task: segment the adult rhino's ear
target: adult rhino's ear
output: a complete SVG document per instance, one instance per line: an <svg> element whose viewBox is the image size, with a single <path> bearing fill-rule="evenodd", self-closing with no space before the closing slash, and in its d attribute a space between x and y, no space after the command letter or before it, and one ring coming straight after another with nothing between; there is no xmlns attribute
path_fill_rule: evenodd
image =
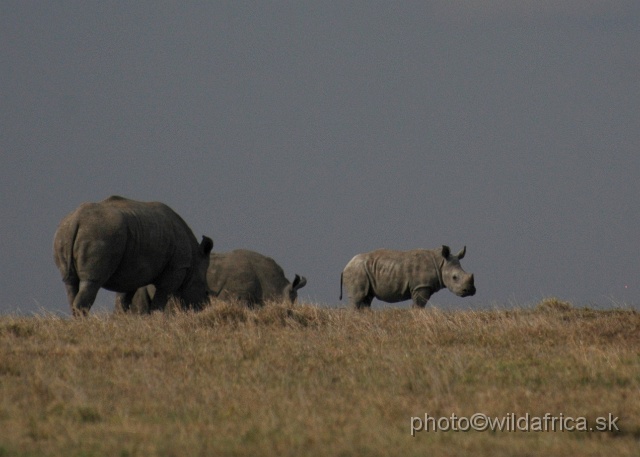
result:
<svg viewBox="0 0 640 457"><path fill-rule="evenodd" d="M466 246L464 246L462 250L457 254L458 259L460 259L464 258L466 251Z"/></svg>
<svg viewBox="0 0 640 457"><path fill-rule="evenodd" d="M200 245L203 255L209 255L212 249L214 244L212 239L208 237L203 235L202 240Z"/></svg>
<svg viewBox="0 0 640 457"><path fill-rule="evenodd" d="M448 259L450 255L450 250L449 246L443 245L442 248L442 254L443 258Z"/></svg>
<svg viewBox="0 0 640 457"><path fill-rule="evenodd" d="M293 290L297 290L305 286L307 282L306 278L304 277L300 277L297 273L292 284L292 288Z"/></svg>

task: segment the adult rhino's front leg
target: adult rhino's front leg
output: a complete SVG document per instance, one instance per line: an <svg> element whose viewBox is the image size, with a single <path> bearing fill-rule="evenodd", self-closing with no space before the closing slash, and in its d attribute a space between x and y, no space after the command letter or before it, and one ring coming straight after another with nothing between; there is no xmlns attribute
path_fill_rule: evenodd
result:
<svg viewBox="0 0 640 457"><path fill-rule="evenodd" d="M424 308L426 305L431 295L431 290L427 287L417 287L412 290L411 294L414 307Z"/></svg>
<svg viewBox="0 0 640 457"><path fill-rule="evenodd" d="M122 313L120 312L126 313L131 311L131 306L133 298L135 292L130 292L126 293L119 293L116 295L115 308L115 313Z"/></svg>
<svg viewBox="0 0 640 457"><path fill-rule="evenodd" d="M169 294L166 289L162 288L157 288L154 296L149 305L149 312L158 311L164 311L169 298Z"/></svg>
<svg viewBox="0 0 640 457"><path fill-rule="evenodd" d="M155 293L149 304L149 312L158 311L164 311L170 296L176 295L177 292L184 281L187 273L186 269L180 269L182 270L175 271L160 278L155 284Z"/></svg>

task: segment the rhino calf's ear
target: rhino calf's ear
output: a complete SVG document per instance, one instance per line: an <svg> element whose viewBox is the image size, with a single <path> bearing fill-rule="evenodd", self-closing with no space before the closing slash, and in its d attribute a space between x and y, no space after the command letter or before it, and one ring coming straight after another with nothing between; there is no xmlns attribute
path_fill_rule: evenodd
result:
<svg viewBox="0 0 640 457"><path fill-rule="evenodd" d="M442 255L446 260L450 255L450 250L449 246L443 245L442 248Z"/></svg>
<svg viewBox="0 0 640 457"><path fill-rule="evenodd" d="M462 250L457 254L458 259L463 259L465 255L466 251L466 246L464 246Z"/></svg>
<svg viewBox="0 0 640 457"><path fill-rule="evenodd" d="M203 253L204 255L208 255L211 251L213 247L214 244L212 239L208 237L203 235L202 237L202 241L200 245Z"/></svg>

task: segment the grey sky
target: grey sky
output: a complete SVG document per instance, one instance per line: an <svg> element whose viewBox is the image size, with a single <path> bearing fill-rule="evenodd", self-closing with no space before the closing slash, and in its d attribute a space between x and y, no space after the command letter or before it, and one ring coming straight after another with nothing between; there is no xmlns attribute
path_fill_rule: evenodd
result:
<svg viewBox="0 0 640 457"><path fill-rule="evenodd" d="M309 279L299 299L329 306L338 305L340 271L354 254L381 247L405 249L449 244L454 251L468 245L463 267L476 274L477 295L463 300L444 290L432 297L433 304L468 308L530 303L550 295L591 306L639 305L640 237L640 3L636 1L522 1L458 2L11 2L0 2L0 266L0 312L69 311L64 289L52 259L52 238L59 220L85 201L98 201L112 194L168 203L189 223L196 235L211 235L219 252L245 246L276 258L290 278L297 272ZM112 309L112 294L100 291L97 309Z"/></svg>

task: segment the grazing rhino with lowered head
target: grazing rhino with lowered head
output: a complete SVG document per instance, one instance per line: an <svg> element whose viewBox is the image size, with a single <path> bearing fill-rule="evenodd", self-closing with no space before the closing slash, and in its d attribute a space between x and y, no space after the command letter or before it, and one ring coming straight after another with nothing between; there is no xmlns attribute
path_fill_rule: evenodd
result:
<svg viewBox="0 0 640 457"><path fill-rule="evenodd" d="M307 279L296 274L292 283L287 280L281 267L271 258L250 250L239 249L225 253L211 253L207 275L207 283L212 294L224 300L231 301L237 301L250 307L263 305L267 301L285 301L293 304L297 297L297 291L306 285Z"/></svg>
<svg viewBox="0 0 640 457"><path fill-rule="evenodd" d="M465 256L466 246L456 255L451 255L449 246L441 246L443 248L431 250L420 249L407 251L397 251L382 249L357 255L350 260L341 274L341 292L340 299L342 299L342 287L344 283L352 305L357 308L370 307L373 298L392 303L412 299L414 306L423 307L434 293L445 287L457 295L463 297L475 295L474 275L466 273L462 268L459 261Z"/></svg>
<svg viewBox="0 0 640 457"><path fill-rule="evenodd" d="M206 272L213 243L210 238L203 236L202 242L198 243L192 231L181 217L165 204L157 202L140 202L117 196L112 196L98 203L84 203L62 220L54 236L54 259L65 284L69 303L74 316L87 314L94 302L97 292L101 287L118 293L122 309L128 309L136 289L151 283L156 287L156 293L150 304L150 310L163 310L169 297L174 296L182 301L186 306L197 307L208 300L208 289L206 283Z"/></svg>
<svg viewBox="0 0 640 457"><path fill-rule="evenodd" d="M207 281L211 295L225 301L236 302L249 307L261 306L268 301L283 301L293 304L297 298L297 291L306 285L307 279L296 274L292 284L287 280L281 267L271 258L250 250L239 249L225 253L211 253L209 265L207 272ZM155 288L151 285L138 289L132 300L131 310L136 313L146 313L150 302L154 298Z"/></svg>

